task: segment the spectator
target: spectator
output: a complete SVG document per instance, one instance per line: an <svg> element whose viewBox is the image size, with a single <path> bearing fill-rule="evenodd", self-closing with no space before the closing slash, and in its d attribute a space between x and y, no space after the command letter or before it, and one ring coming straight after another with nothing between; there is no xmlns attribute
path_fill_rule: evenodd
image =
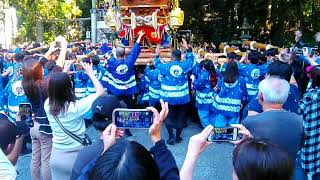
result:
<svg viewBox="0 0 320 180"><path fill-rule="evenodd" d="M35 116L34 126L30 130L30 134L32 142L32 158L30 168L31 166L31 175L33 180L47 179L51 179L50 167L49 164L52 146L52 131L44 109L44 103L47 98L48 81L43 80L43 68L37 59L31 57L24 61L22 86L29 101L31 103L32 111Z"/></svg>
<svg viewBox="0 0 320 180"><path fill-rule="evenodd" d="M289 83L292 76L292 69L289 64L279 61L274 61L268 68L268 76L275 76L285 80ZM296 85L290 84L290 89L288 98L286 102L284 103L283 108L288 111L291 112L297 113L298 109L298 102L300 99L300 93L298 88ZM256 115L263 112L263 110L261 104L259 104L259 100L258 97L257 97L252 100L249 103L246 108L247 110L248 111L244 111L244 117Z"/></svg>
<svg viewBox="0 0 320 180"><path fill-rule="evenodd" d="M232 161L233 167L233 180L291 180L293 172L293 165L292 161L286 152L279 147L275 145L271 144L266 141L254 139L250 139L246 140L243 140L234 148ZM193 172L196 165L196 162L199 156L211 143L207 141L208 136L212 133L213 128L210 124L199 134L195 135L191 137L189 142L188 149L185 160L180 172L180 176L181 180L192 180L193 176Z"/></svg>
<svg viewBox="0 0 320 180"><path fill-rule="evenodd" d="M20 122L19 116L17 116L17 122L19 122L18 127L13 122L9 117L2 113L0 113L0 168L0 179L3 180L15 180L17 176L16 170L14 166L16 163L18 159L22 147L24 136L23 134L27 132L28 129L25 124L21 123Z"/></svg>
<svg viewBox="0 0 320 180"><path fill-rule="evenodd" d="M319 110L320 101L319 96L320 98L320 66L314 66L311 71L312 87L307 90L300 103L299 114L301 114L303 118L304 122L304 131L306 135L306 140L302 149L301 152L302 167L305 173L312 177L313 180L320 179L320 159L318 158L320 154L319 139L320 133L319 129L320 125L319 116L320 108Z"/></svg>
<svg viewBox="0 0 320 180"><path fill-rule="evenodd" d="M80 150L72 170L72 175L71 179L76 179L82 176L88 175L91 169L98 157L102 154L104 149L102 132L106 129L108 125L112 123L112 114L114 109L123 107L117 97L112 95L105 95L98 98L93 102L92 107L92 123L96 130L100 132L99 136L99 140L97 142L90 146L85 147L81 150ZM118 130L118 134L124 133ZM83 172L88 173L84 174Z"/></svg>
<svg viewBox="0 0 320 180"><path fill-rule="evenodd" d="M179 179L179 171L176 165L174 158L171 153L167 148L164 141L161 138L161 128L164 121L168 114L168 104L161 101L162 111L161 109L160 115L155 108L147 108L154 113L154 121L152 126L150 127L149 132L151 139L154 145L149 153L140 143L123 140L125 141L115 141L116 135L116 126L112 124L107 127L103 134L105 152L101 156L97 162L89 179L100 180L114 179L123 180L127 179L134 180L142 180L157 179L161 180L172 179L172 180Z"/></svg>
<svg viewBox="0 0 320 180"><path fill-rule="evenodd" d="M48 88L48 94L49 98L45 101L44 107L50 124L52 129L53 139L52 151L50 160L50 164L52 179L57 179L61 180L66 179L70 179L73 166L77 156L78 152L85 144L78 141L88 141L87 137L85 134L85 123L83 117L84 114L90 110L93 102L96 99L104 94L104 90L98 79L94 76L92 66L91 64L82 63L83 68L92 81L96 89L96 93L90 95L80 100L76 100L75 93L73 89L70 77L67 73L57 73L50 77ZM67 72L70 68L71 63L66 63L64 72ZM67 131L71 132L75 136L71 136ZM64 93L60 92L64 89Z"/></svg>
<svg viewBox="0 0 320 180"><path fill-rule="evenodd" d="M304 136L303 129L302 118L296 114L284 110L283 105L287 100L290 87L289 83L285 80L274 77L270 77L263 80L259 85L259 92L258 94L259 102L262 106L264 112L260 114L253 116L248 117L244 119L243 124L251 133L255 138L261 138L269 140L272 143L278 145L288 152L288 153L293 160L295 160L298 152L301 148L303 143Z"/></svg>

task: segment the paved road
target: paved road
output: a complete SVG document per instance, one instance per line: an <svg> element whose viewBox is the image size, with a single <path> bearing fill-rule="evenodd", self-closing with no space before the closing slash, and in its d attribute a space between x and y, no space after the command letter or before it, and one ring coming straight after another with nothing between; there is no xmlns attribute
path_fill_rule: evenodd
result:
<svg viewBox="0 0 320 180"><path fill-rule="evenodd" d="M193 179L198 180L230 180L232 172L231 163L231 158L232 146L229 144L225 144L216 144L210 145L206 151L202 154L197 163ZM187 149L188 141L191 136L201 131L198 124L190 123L188 127L183 131L182 136L184 139L182 143L174 146L169 146L169 148L173 154L176 160L178 167L181 168L184 160ZM20 157L18 162L17 167L19 174L18 180L31 180L30 175L30 169L29 167L30 163L31 155L24 155L26 156ZM151 142L148 135L146 130L132 130L133 136L128 139L133 140L139 142L149 149L151 146ZM97 132L93 128L89 128L88 133L90 137L97 137ZM164 127L162 133L163 138L167 139L167 134ZM94 140L97 138L91 138Z"/></svg>

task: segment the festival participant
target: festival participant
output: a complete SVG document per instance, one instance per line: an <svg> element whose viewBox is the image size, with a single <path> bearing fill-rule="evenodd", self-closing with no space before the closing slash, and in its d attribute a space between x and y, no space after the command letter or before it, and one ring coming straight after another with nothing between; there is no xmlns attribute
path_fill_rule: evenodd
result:
<svg viewBox="0 0 320 180"><path fill-rule="evenodd" d="M16 62L13 66L13 75L11 79L9 80L8 84L5 89L4 98L5 96L5 102L7 103L8 113L10 118L15 119L16 115L19 110L19 104L22 103L28 103L28 100L23 89L22 84L22 76L23 62L17 61Z"/></svg>
<svg viewBox="0 0 320 180"><path fill-rule="evenodd" d="M93 55L95 56L91 57L91 61L93 66L93 72L100 82L102 82L102 78L105 72L105 70L102 66L100 62L100 57L97 55ZM87 84L87 92L88 94L92 94L96 92L96 91L92 82L91 79L88 79ZM107 90L105 87L105 91Z"/></svg>
<svg viewBox="0 0 320 180"><path fill-rule="evenodd" d="M280 61L276 61L269 65L268 70L268 76L275 76L279 78L283 79L289 82L291 78L292 74L292 69L289 64ZM300 94L299 90L296 85L290 84L290 89L288 98L286 102L284 103L283 108L288 111L291 112L298 113L298 102L300 99ZM261 104L259 102L259 98L257 97L250 101L246 108L248 114L246 115L246 111L243 112L243 118L250 116L257 115L258 113L262 113L263 111Z"/></svg>
<svg viewBox="0 0 320 180"><path fill-rule="evenodd" d="M232 167L233 165L232 179L235 180L291 180L293 176L293 170L294 166L292 161L286 152L280 147L269 142L269 141L257 139L253 139L246 137L234 148L232 155ZM207 139L213 130L213 126L209 125L200 133L191 137L189 142L188 149L183 165L180 172L180 176L181 180L193 180L193 173L196 166L196 162L200 155L211 143L207 141ZM243 135L248 136L249 134Z"/></svg>
<svg viewBox="0 0 320 180"><path fill-rule="evenodd" d="M36 180L45 179L51 179L50 167L49 164L52 146L52 131L44 109L44 103L47 98L48 81L43 79L43 67L36 58L30 57L25 60L22 75L23 73L22 85L25 93L28 99L31 104L33 114L35 115L34 126L30 130L30 134L32 142L32 158L30 167L31 169L31 175L32 179Z"/></svg>
<svg viewBox="0 0 320 180"><path fill-rule="evenodd" d="M81 65L84 69L86 73L92 81L97 92L79 100L76 99L71 80L67 73L56 73L50 77L48 88L48 98L45 102L44 106L52 131L53 138L52 151L50 160L50 164L52 179L59 180L70 179L73 166L79 151L83 146L88 145L90 141L85 133L85 123L83 117L91 108L93 102L100 96L104 95L104 91L103 87L99 81L94 75L91 64L81 63ZM64 68L64 72L68 72L71 64L68 60ZM60 93L62 89L65 93Z"/></svg>
<svg viewBox="0 0 320 180"><path fill-rule="evenodd" d="M194 69L198 69L199 68L199 70L194 71L195 77L194 81L193 82L193 89L196 90L196 106L198 109L198 113L201 123L203 127L204 128L209 125L214 125L215 123L215 115L216 115L212 109L212 105L214 100L215 91L214 88L217 84L217 76L215 70L214 63L210 60L206 59L202 61L201 60L199 67Z"/></svg>
<svg viewBox="0 0 320 180"><path fill-rule="evenodd" d="M8 76L11 73L10 70L8 70L3 72L2 72L0 76L0 111L5 111L7 108L7 104L4 102L6 102L5 99L4 88L5 90L4 83L4 78Z"/></svg>
<svg viewBox="0 0 320 180"><path fill-rule="evenodd" d="M150 81L146 73L141 73L143 72L139 73L138 71L138 78L140 75L140 81L138 85L139 89L139 94L137 102L137 104L143 106L143 107L147 107L149 103L149 87Z"/></svg>
<svg viewBox="0 0 320 180"><path fill-rule="evenodd" d="M250 52L248 56L248 60L249 64L242 64L240 63L238 64L239 68L239 73L244 79L246 81L246 85L248 93L248 99L249 101L254 98L255 98L258 92L258 85L260 81L260 77L265 75L267 72L267 67L269 64L267 63L263 65L258 65L259 61L259 53L257 52Z"/></svg>
<svg viewBox="0 0 320 180"><path fill-rule="evenodd" d="M149 67L151 66L148 64L145 70L145 73L149 80L148 92L149 100L149 106L155 107L158 103L159 105L161 87L162 76L160 73L159 69L157 69L153 66Z"/></svg>
<svg viewBox="0 0 320 180"><path fill-rule="evenodd" d="M87 96L87 85L89 78L85 72L83 68L79 63L75 69L74 80L74 82L75 94L77 98L77 99L81 99ZM86 58L84 58L80 61L86 63L91 63L90 59Z"/></svg>
<svg viewBox="0 0 320 180"><path fill-rule="evenodd" d="M182 57L181 51L177 50L172 51L171 61L167 63L160 62L160 45L158 45L156 51L156 56L154 62L156 67L160 72L162 76L162 81L160 95L164 101L169 103L170 111L167 119L165 122L169 137L167 141L168 144L173 145L182 141L181 135L183 128L185 128L187 124L187 119L185 111L187 109L187 105L190 101L189 88L188 77L188 73L192 70L194 63L194 57L192 52L188 52L185 57L185 60L182 60L181 55ZM176 129L176 137L173 133L173 129Z"/></svg>
<svg viewBox="0 0 320 180"><path fill-rule="evenodd" d="M152 125L149 129L149 134L153 144L153 146L149 152L145 147L138 143L133 141L121 140L116 141L117 135L117 127L111 123L102 134L104 143L104 152L95 164L95 166L90 176L90 180L120 179L143 180L147 180L151 179L158 180L169 180L167 179L175 180L179 179L179 170L177 167L174 157L165 144L164 140L161 139L161 129L163 122L168 114L168 104L162 101L160 102L162 109L160 113L154 108L148 108L148 110L152 111L154 115L154 120Z"/></svg>
<svg viewBox="0 0 320 180"><path fill-rule="evenodd" d="M216 114L214 125L216 127L226 127L232 124L238 124L240 119L240 111L244 100L247 96L247 91L246 87L245 82L239 75L237 62L233 61L229 61L226 65L226 69L223 73L221 78L219 80L217 87L218 87L216 96L214 97L213 106L212 105L213 110Z"/></svg>
<svg viewBox="0 0 320 180"><path fill-rule="evenodd" d="M301 153L302 167L305 173L312 177L313 180L317 180L320 179L320 169L319 167L320 161L318 158L320 154L320 150L318 145L319 141L319 133L320 135L319 126L319 108L320 86L320 66L314 66L311 71L312 86L308 89L299 105L299 112L302 116L304 121L303 125L304 127L304 132L306 136L305 142L302 148Z"/></svg>
<svg viewBox="0 0 320 180"><path fill-rule="evenodd" d="M136 80L134 73L134 65L140 53L141 49L140 44L142 36L143 38L144 32L140 30L139 36L130 54L125 58L125 48L118 46L116 50L116 57L111 56L107 61L106 67L106 71L102 79L104 87L107 87L108 91L112 94L118 96L123 96L123 98L128 105L128 106L132 105L132 95L137 92Z"/></svg>

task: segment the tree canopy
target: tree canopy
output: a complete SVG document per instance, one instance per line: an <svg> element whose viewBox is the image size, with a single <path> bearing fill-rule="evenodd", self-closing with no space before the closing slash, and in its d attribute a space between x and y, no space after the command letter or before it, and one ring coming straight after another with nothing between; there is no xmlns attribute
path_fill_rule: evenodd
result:
<svg viewBox="0 0 320 180"><path fill-rule="evenodd" d="M312 0L181 0L180 6L185 12L185 21L183 29L190 29L196 36L198 41L208 40L218 43L218 42L230 40L233 34L240 34L240 28L245 17L247 17L252 28L251 33L255 38L258 35L261 28L267 29L271 26L270 36L273 44L280 45L289 44L293 37L293 31L299 28L304 32L304 38L308 41L312 41L312 37L315 32L320 31L320 1ZM37 21L43 24L45 41L49 41L57 35L65 32L66 24L60 19L70 18L74 17L69 13L75 10L78 17L81 13L78 11L82 11L81 17L90 17L91 0L9 0L10 4L17 8L19 20L19 41L32 41L36 39L37 29ZM67 6L69 1L76 1L77 5L80 9L76 10ZM87 21L86 26L91 25Z"/></svg>

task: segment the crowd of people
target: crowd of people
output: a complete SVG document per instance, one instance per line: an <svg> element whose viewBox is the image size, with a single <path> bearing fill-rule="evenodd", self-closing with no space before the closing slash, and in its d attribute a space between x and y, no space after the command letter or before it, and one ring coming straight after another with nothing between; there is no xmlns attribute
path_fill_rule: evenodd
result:
<svg viewBox="0 0 320 180"><path fill-rule="evenodd" d="M241 136L237 141L232 142L235 146L232 156L233 179L245 180L266 179L264 180L320 179L319 141L319 107L320 68L318 64L320 57L319 49L311 53L305 48L300 55L286 49L269 49L264 52L249 48L240 55L234 52L225 54L219 57L227 60L221 63L208 57L215 47L196 48L183 39L180 49L172 49L170 62L162 59L161 45L157 45L153 63L137 68L135 64L141 52L144 33L141 30L130 53L126 53L125 46L119 43L113 49L103 43L99 48L83 45L71 45L60 35L47 49L39 48L32 49L24 48L1 50L0 75L0 179L15 179L17 175L15 167L22 149L27 149L26 144L30 138L32 146L31 174L32 180L95 179L192 179L197 160L202 152L212 143L207 140L214 128L235 127ZM121 129L111 122L113 110L117 108L141 108L145 108L154 114L154 118L149 133L153 146L150 151L137 142L125 140L132 135L129 129ZM187 152L183 166L179 171L174 157L166 145L174 145L183 141L183 129L187 127L188 120L196 121L197 116L203 131L190 138ZM91 124L99 133L98 141L93 143L86 133L86 127ZM28 117L19 110L19 104L30 103L32 110L32 117ZM168 140L164 140L161 134L163 123L168 133ZM83 54L88 54L78 62L77 57Z"/></svg>

